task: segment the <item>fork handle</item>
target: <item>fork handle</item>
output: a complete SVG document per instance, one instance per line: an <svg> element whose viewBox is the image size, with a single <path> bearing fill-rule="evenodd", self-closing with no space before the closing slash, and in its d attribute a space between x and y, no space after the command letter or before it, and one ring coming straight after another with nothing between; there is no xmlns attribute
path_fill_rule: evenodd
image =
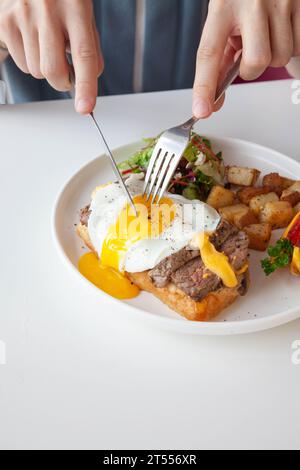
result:
<svg viewBox="0 0 300 470"><path fill-rule="evenodd" d="M220 82L217 88L215 101L215 105L218 102L228 88L238 76L239 75L239 71L242 59L242 53L241 53L237 60L229 70L226 75L224 79ZM193 117L186 122L182 125L180 127L186 130L186 129L190 129L190 131L193 127L200 119L197 118L193 116Z"/></svg>

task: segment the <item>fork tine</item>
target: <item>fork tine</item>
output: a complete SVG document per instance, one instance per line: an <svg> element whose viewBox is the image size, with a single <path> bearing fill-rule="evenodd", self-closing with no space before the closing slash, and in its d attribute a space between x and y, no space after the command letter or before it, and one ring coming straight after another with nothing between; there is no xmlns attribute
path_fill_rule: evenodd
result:
<svg viewBox="0 0 300 470"><path fill-rule="evenodd" d="M159 156L156 160L156 164L155 165L152 173L150 183L147 192L147 201L149 200L153 189L159 176L161 168L167 155L167 151L166 153L162 148Z"/></svg>
<svg viewBox="0 0 300 470"><path fill-rule="evenodd" d="M179 157L178 159L174 154L172 160L173 161L171 161L166 175L165 176L162 187L161 187L158 198L157 203L159 203L164 194L173 175L175 171L179 161Z"/></svg>
<svg viewBox="0 0 300 470"><path fill-rule="evenodd" d="M157 195L160 190L166 174L168 170L170 163L171 162L174 155L175 154L169 154L169 156L166 155L163 165L158 176L157 182L153 191L152 200L154 204L155 200L155 199Z"/></svg>
<svg viewBox="0 0 300 470"><path fill-rule="evenodd" d="M161 144L157 143L153 151L147 170L144 183L143 192L143 197L145 194L148 186L151 181L151 176L156 162L159 157L162 150L160 145Z"/></svg>

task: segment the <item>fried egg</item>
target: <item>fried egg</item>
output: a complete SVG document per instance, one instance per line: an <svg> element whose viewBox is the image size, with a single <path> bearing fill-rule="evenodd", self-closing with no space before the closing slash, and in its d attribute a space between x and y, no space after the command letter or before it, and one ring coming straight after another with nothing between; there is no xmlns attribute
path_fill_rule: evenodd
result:
<svg viewBox="0 0 300 470"><path fill-rule="evenodd" d="M213 208L199 201L190 201L180 196L167 193L159 204L151 204L151 199L147 202L145 197L142 197L143 182L138 175L132 175L126 182L135 204L138 213L137 217L132 213L122 189L118 183L112 183L98 188L94 194L90 208L91 213L89 218L88 227L89 236L103 265L109 266L120 272L141 272L154 268L161 260L188 245L198 233L215 231L220 221L220 217Z"/></svg>

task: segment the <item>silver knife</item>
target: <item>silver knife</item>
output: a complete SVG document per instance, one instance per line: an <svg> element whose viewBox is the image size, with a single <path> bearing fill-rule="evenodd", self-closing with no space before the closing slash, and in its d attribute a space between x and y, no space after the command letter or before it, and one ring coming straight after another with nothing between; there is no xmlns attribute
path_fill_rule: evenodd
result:
<svg viewBox="0 0 300 470"><path fill-rule="evenodd" d="M100 127L95 117L93 112L91 111L90 116L99 133L108 153L113 170L118 181L123 191L126 196L135 216L137 216L137 211L132 198L119 170L113 155L108 144ZM75 89L75 73L74 68L71 62L70 57L68 57L68 61L70 65L70 81ZM70 96L73 98L75 97L75 93L74 89L70 92Z"/></svg>

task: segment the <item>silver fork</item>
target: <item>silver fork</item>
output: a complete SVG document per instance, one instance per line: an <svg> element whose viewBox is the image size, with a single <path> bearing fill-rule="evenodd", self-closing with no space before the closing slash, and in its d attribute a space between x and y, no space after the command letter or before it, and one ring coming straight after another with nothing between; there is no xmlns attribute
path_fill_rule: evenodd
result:
<svg viewBox="0 0 300 470"><path fill-rule="evenodd" d="M178 126L165 131L160 137L153 151L149 164L145 178L143 193L147 195L147 201L152 195L152 202L159 202L164 194L184 152L190 140L192 128L199 119L193 117L186 122ZM215 103L219 100L238 75L242 57L241 54L217 88Z"/></svg>

